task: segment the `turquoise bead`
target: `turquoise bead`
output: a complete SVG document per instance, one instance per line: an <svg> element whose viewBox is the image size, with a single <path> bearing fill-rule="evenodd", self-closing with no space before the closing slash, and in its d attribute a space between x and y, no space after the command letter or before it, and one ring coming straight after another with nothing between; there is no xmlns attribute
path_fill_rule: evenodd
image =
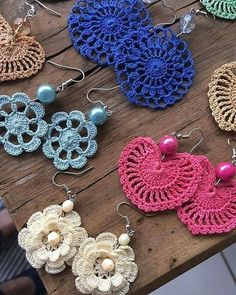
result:
<svg viewBox="0 0 236 295"><path fill-rule="evenodd" d="M39 86L37 90L36 96L39 101L43 104L47 105L50 104L55 101L56 96L56 92L54 87L52 85L48 84L44 84L40 86Z"/></svg>
<svg viewBox="0 0 236 295"><path fill-rule="evenodd" d="M91 121L96 125L103 125L106 121L108 117L107 113L104 107L100 105L101 106L97 106L91 109L88 114L90 121Z"/></svg>

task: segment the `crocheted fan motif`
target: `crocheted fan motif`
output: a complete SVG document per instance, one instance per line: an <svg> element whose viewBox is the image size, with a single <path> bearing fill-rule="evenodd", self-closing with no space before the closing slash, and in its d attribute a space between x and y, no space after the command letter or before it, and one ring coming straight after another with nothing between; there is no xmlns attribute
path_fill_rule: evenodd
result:
<svg viewBox="0 0 236 295"><path fill-rule="evenodd" d="M53 159L54 166L59 170L65 170L71 167L77 169L79 169L86 165L88 157L92 157L96 153L97 149L97 143L94 139L97 134L97 127L90 121L86 121L83 113L79 111L73 111L68 114L65 112L58 112L53 115L51 120L52 122L49 126L47 135L45 139L46 141L43 146L43 152L48 158Z"/></svg>
<svg viewBox="0 0 236 295"><path fill-rule="evenodd" d="M150 33L134 33L124 40L117 50L115 69L117 74L117 78L122 90L130 102L143 107L147 107L155 109L164 109L182 99L192 85L192 81L195 73L192 55L185 41L178 37L172 30L161 27L157 27Z"/></svg>
<svg viewBox="0 0 236 295"><path fill-rule="evenodd" d="M0 95L0 144L2 144L6 152L11 155L17 156L24 152L32 152L36 150L41 144L42 138L46 133L48 129L48 125L43 119L45 114L45 110L43 106L39 103L31 100L26 94L22 93L16 93L11 97L4 95Z"/></svg>
<svg viewBox="0 0 236 295"><path fill-rule="evenodd" d="M212 114L221 129L229 131L236 131L236 99L235 101L236 95L236 62L232 62L224 65L220 68L215 71L211 78L211 82L209 85L209 90L208 94L210 107L212 111Z"/></svg>
<svg viewBox="0 0 236 295"><path fill-rule="evenodd" d="M130 31L135 30L139 31L143 29L150 29L152 26L150 17L142 1L138 0L104 0L100 1L88 0L78 0L75 5L68 20L70 37L75 48L80 54L101 65L110 65L114 63L114 53L117 48L117 43L125 37L129 37Z"/></svg>
<svg viewBox="0 0 236 295"><path fill-rule="evenodd" d="M167 209L173 209L189 199L193 196L197 188L201 174L201 166L195 158L189 154L185 153L179 153L173 156L166 156L164 159L158 146L151 138L146 138L140 137L133 140L126 146L121 155L119 162L119 172L121 185L127 197L130 201L140 209L146 212L154 212Z"/></svg>
<svg viewBox="0 0 236 295"><path fill-rule="evenodd" d="M236 19L236 1L234 0L201 0L202 3L210 13L219 17L227 19Z"/></svg>
<svg viewBox="0 0 236 295"><path fill-rule="evenodd" d="M6 21L0 13L0 81L5 81L26 78L31 76L39 71L42 67L45 61L45 54L44 50L40 44L33 37L27 36L15 36L10 26Z"/></svg>
<svg viewBox="0 0 236 295"><path fill-rule="evenodd" d="M190 231L194 234L204 234L225 233L230 231L236 227L236 181L234 180L227 182L221 182L217 185L215 185L216 179L214 169L206 157L197 157L203 169L202 178L196 191L194 197L184 204L178 209L177 213L182 222L187 225Z"/></svg>

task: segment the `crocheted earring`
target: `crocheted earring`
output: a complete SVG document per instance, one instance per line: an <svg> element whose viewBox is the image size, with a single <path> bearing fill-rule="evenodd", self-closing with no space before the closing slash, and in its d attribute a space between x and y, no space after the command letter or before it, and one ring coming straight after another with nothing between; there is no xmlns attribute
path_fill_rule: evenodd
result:
<svg viewBox="0 0 236 295"><path fill-rule="evenodd" d="M226 233L236 228L236 182L233 178L236 172L235 166L236 162L236 149L233 148L232 162L224 162L217 165L215 169L206 157L199 158L200 165L202 166L202 176L194 195L190 200L183 204L177 209L177 213L181 221L188 226L188 229L194 234L205 234ZM230 144L230 140L228 140L229 146Z"/></svg>
<svg viewBox="0 0 236 295"><path fill-rule="evenodd" d="M200 1L210 13L224 19L230 19L235 20L236 18L236 2L233 0L200 0Z"/></svg>
<svg viewBox="0 0 236 295"><path fill-rule="evenodd" d="M89 237L82 243L76 256L74 257L72 265L72 273L76 276L75 283L77 290L83 294L103 295L112 294L121 294L125 295L129 292L130 284L135 281L138 273L138 267L135 261L135 255L133 249L128 245L130 242L130 238L134 235L135 231L131 227L130 222L128 217L120 213L120 207L125 204L130 205L127 203L120 203L117 207L118 214L126 220L126 233L121 234L119 238L114 234L109 232L103 233L94 238Z"/></svg>
<svg viewBox="0 0 236 295"><path fill-rule="evenodd" d="M11 80L21 79L29 77L37 73L42 67L45 62L45 52L41 45L35 40L35 37L29 36L31 33L31 28L29 18L32 18L36 16L36 11L34 5L30 4L26 1L25 3L30 7L26 15L23 19L21 18L16 18L12 28L0 13L0 82ZM55 14L60 16L58 13L50 9L46 6L37 0L35 2L39 3L40 5L49 10Z"/></svg>
<svg viewBox="0 0 236 295"><path fill-rule="evenodd" d="M188 135L184 135L175 133L170 136L165 136L161 138L158 145L153 139L146 137L138 137L134 139L125 147L120 156L118 168L121 186L128 199L141 210L147 212L153 212L162 211L168 209L173 209L190 199L195 193L201 178L202 168L198 160L191 153L203 140L203 135L200 129L194 128ZM201 138L189 153L177 153L178 144L178 140L184 138L190 138L194 131L201 132Z"/></svg>
<svg viewBox="0 0 236 295"><path fill-rule="evenodd" d="M89 0L78 0L72 10L68 20L70 37L75 48L80 54L101 65L113 65L115 52L117 51L117 44L125 37L129 38L130 32L134 30L138 32L144 30L149 30L152 26L148 12L141 0L116 0L112 1L108 0L99 1Z"/></svg>
<svg viewBox="0 0 236 295"><path fill-rule="evenodd" d="M224 65L217 69L211 77L211 81L209 85L208 98L209 96L209 104L214 118L217 123L222 130L231 131L236 131L236 106L235 102L236 86L236 62L231 62Z"/></svg>
<svg viewBox="0 0 236 295"><path fill-rule="evenodd" d="M97 126L103 125L112 114L113 112L100 100L94 101L89 98L91 92L96 90L107 91L118 88L118 86L110 88L93 88L88 91L87 96L88 101L97 105L88 111L87 116L87 120L84 113L78 110L75 110L69 113L63 112L58 112L53 115L51 119L43 148L43 152L46 157L53 160L53 163L58 170L65 170L69 168L79 169L86 165L87 161L87 158L91 157L96 154L97 148L97 143L95 139L97 132Z"/></svg>
<svg viewBox="0 0 236 295"><path fill-rule="evenodd" d="M24 93L15 93L10 97L6 95L0 95L0 116L1 120L0 125L0 144L3 145L5 151L9 154L14 156L18 156L24 152L33 152L41 145L42 139L46 134L48 130L48 125L44 119L45 111L44 104L51 104L55 99L57 94L70 86L72 82L77 83L83 81L85 77L85 75L81 69L64 66L49 62L50 63L67 69L79 71L83 77L79 80L70 79L54 89L53 85L45 84L38 87L36 99L31 100L29 96Z"/></svg>
<svg viewBox="0 0 236 295"><path fill-rule="evenodd" d="M65 269L66 265L71 265L73 257L76 255L78 249L88 236L86 230L81 227L81 219L79 214L73 210L76 196L65 184L59 185L55 182L56 173L53 177L53 182L55 185L64 187L68 199L61 205L52 205L39 212L34 213L27 222L27 226L19 232L18 238L18 242L21 248L23 248L26 252L26 257L28 261L33 267L38 269L44 266L46 271L50 274L56 274L61 272ZM80 175L87 172L94 167L91 167L77 174Z"/></svg>

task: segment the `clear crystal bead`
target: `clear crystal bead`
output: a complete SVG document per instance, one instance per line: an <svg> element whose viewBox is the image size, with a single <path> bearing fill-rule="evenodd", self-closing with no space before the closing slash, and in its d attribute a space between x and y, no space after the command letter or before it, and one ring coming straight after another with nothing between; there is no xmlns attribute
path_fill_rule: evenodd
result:
<svg viewBox="0 0 236 295"><path fill-rule="evenodd" d="M16 32L18 36L25 36L30 35L31 31L31 27L30 23L28 19L16 18L13 23L13 28L14 32Z"/></svg>
<svg viewBox="0 0 236 295"><path fill-rule="evenodd" d="M181 33L188 34L192 32L195 28L196 24L195 19L195 15L191 13L187 13L189 14L183 15L180 19L180 27Z"/></svg>

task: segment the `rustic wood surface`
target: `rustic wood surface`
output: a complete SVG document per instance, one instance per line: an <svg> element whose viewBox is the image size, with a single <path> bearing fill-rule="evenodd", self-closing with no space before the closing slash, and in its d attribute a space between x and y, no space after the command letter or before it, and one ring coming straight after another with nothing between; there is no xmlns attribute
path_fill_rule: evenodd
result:
<svg viewBox="0 0 236 295"><path fill-rule="evenodd" d="M183 37L188 41L195 59L197 73L193 86L186 97L179 103L164 111L152 111L131 106L118 89L105 93L94 94L94 98L101 98L110 106L116 110L114 114L104 126L100 128L98 137L99 151L95 157L90 160L90 165L94 165L95 169L79 178L65 176L60 178L80 194L75 207L82 217L83 225L92 237L104 231L110 231L118 235L124 231L124 221L117 215L115 207L120 201L124 201L125 197L120 187L117 172L117 163L121 150L127 142L136 136L150 136L157 140L161 136L182 128L186 131L197 126L204 131L205 141L198 150L198 154L205 154L215 164L221 161L230 159L231 151L226 142L229 134L219 130L210 113L207 96L207 92L210 76L216 68L227 62L235 61L236 51L235 37L236 33L235 23L218 19L214 23L199 15L196 30L189 36ZM130 294L146 294L177 276L236 241L236 231L221 236L201 237L193 237L179 220L174 212L163 213L153 218L145 218L130 209L123 208L129 214L136 233L132 245L136 253L136 259L140 269L138 278L131 288ZM46 50L48 60L80 67L86 72L87 77L84 82L69 89L60 95L55 103L47 107L47 119L56 111L70 111L76 109L86 111L91 107L85 98L87 91L92 87L111 87L115 85L115 77L112 68L101 68L77 54L71 45L67 30L66 19L74 0L47 1L48 5L61 13L63 17L58 19L39 8L37 18L32 20L33 33ZM52 185L51 178L55 170L50 160L46 159L40 151L15 158L8 155L1 149L0 154L1 171L0 180L1 193L18 229L22 228L32 213L54 203L61 203L65 197L64 192ZM22 91L33 97L39 84L46 83L57 85L69 78L76 78L76 73L60 70L47 63L43 70L37 75L28 80L0 84L1 94L11 94L17 91ZM64 272L53 277L40 270L40 274L50 295L78 294L74 286L74 279L69 268ZM0 0L0 11L11 22L15 17L24 13L24 0ZM187 0L178 1L171 0L167 2L176 9L178 17L192 8L200 8L199 1ZM168 20L168 11L162 9L159 3L149 7L150 11L155 23ZM186 141L180 147L186 151L192 142ZM171 27L177 32L178 23Z"/></svg>

